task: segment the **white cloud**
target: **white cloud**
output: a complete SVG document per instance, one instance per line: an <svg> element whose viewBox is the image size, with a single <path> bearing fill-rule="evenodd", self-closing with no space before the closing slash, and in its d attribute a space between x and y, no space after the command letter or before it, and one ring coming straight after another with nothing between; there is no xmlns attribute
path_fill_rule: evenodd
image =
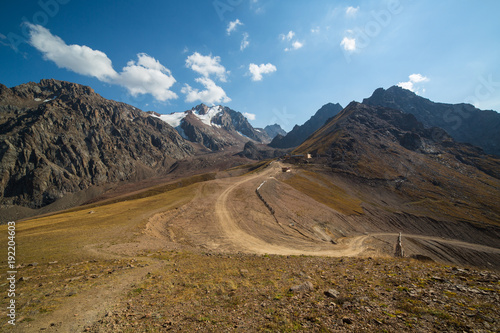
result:
<svg viewBox="0 0 500 333"><path fill-rule="evenodd" d="M286 35L284 34L280 34L280 38L284 41L286 40L291 41L295 35L295 32L291 31L289 31Z"/></svg>
<svg viewBox="0 0 500 333"><path fill-rule="evenodd" d="M170 70L165 67L156 59L144 53L138 54L138 61L129 61L117 78L113 81L127 88L130 93L134 96L141 94L151 94L156 99L160 101L164 101L178 98L177 94L169 90L172 85L177 81L175 79L171 74Z"/></svg>
<svg viewBox="0 0 500 333"><path fill-rule="evenodd" d="M243 23L238 19L237 19L234 21L229 22L228 26L226 30L227 34L230 35L239 25L243 25Z"/></svg>
<svg viewBox="0 0 500 333"><path fill-rule="evenodd" d="M298 41L296 41L292 43L292 47L290 48L285 48L285 52L286 51L296 50L302 48L304 44Z"/></svg>
<svg viewBox="0 0 500 333"><path fill-rule="evenodd" d="M186 67L190 68L194 71L201 74L206 78L213 74L217 76L220 81L226 82L226 76L228 73L225 68L225 67L220 64L220 57L216 56L212 57L211 55L207 56L203 56L197 52L195 52L186 59Z"/></svg>
<svg viewBox="0 0 500 333"><path fill-rule="evenodd" d="M256 115L251 113L244 112L243 115L249 120L254 120L256 119Z"/></svg>
<svg viewBox="0 0 500 333"><path fill-rule="evenodd" d="M169 90L176 81L169 70L165 67L156 59L144 53L139 53L137 61L130 60L120 74L113 69L112 63L105 53L90 48L86 46L76 45L68 45L59 37L51 34L49 30L39 25L35 25L27 23L30 35L29 44L39 50L43 55L46 60L53 61L58 67L67 69L76 73L97 78L101 81L113 84L117 84L124 87L134 96L141 94L150 94L156 99L160 101L164 101L178 97L175 93Z"/></svg>
<svg viewBox="0 0 500 333"><path fill-rule="evenodd" d="M215 84L215 82L207 77L196 78L195 81L201 84L205 87L205 90L200 91L191 87L191 86L187 84L182 88L181 92L186 95L186 102L191 103L198 101L208 104L225 103L232 101L226 94L223 89Z"/></svg>
<svg viewBox="0 0 500 333"><path fill-rule="evenodd" d="M242 51L249 46L249 34L245 32L244 34L243 32L243 39L240 46L240 50Z"/></svg>
<svg viewBox="0 0 500 333"><path fill-rule="evenodd" d="M429 81L430 80L426 77L420 74L413 74L409 75L409 81L404 82L400 82L396 85L402 88L409 90L418 94L419 93L419 89L420 88L416 87L416 84ZM422 92L425 92L425 89L423 89Z"/></svg>
<svg viewBox="0 0 500 333"><path fill-rule="evenodd" d="M112 63L105 53L90 48L84 45L67 45L60 37L52 35L49 30L39 25L34 25L30 23L26 23L29 29L30 38L28 43L42 52L45 59L52 61L60 68L65 68L82 75L91 76L103 81L108 81L117 77L118 73L112 68Z"/></svg>
<svg viewBox="0 0 500 333"><path fill-rule="evenodd" d="M284 49L286 52L299 49L303 47L304 43L296 40L292 42L292 41L296 34L292 31L289 31L286 35L284 34L280 34L280 36L281 40L291 42L291 47L287 47Z"/></svg>
<svg viewBox="0 0 500 333"><path fill-rule="evenodd" d="M317 28L312 28L311 31L311 33L316 34L316 33L320 33L321 29L320 31L320 27L315 27Z"/></svg>
<svg viewBox="0 0 500 333"><path fill-rule="evenodd" d="M353 52L354 51L356 50L356 41L354 38L344 37L341 42L340 44L344 49L344 50Z"/></svg>
<svg viewBox="0 0 500 333"><path fill-rule="evenodd" d="M0 33L0 39L6 39L7 38L4 34Z"/></svg>
<svg viewBox="0 0 500 333"><path fill-rule="evenodd" d="M354 17L356 15L359 10L359 5L358 7L354 7L350 6L346 8L346 15L350 17Z"/></svg>
<svg viewBox="0 0 500 333"><path fill-rule="evenodd" d="M215 75L221 82L226 82L226 76L230 73L220 63L221 59L217 56L204 56L196 52L186 58L186 67L190 68L194 71L202 75L202 77L195 79L196 82L204 86L205 90L201 90L194 88L187 84L181 89L181 92L186 95L186 102L190 102L200 101L207 104L212 104L232 101L226 94L225 91L212 80L209 76Z"/></svg>
<svg viewBox="0 0 500 333"><path fill-rule="evenodd" d="M257 65L253 63L252 62L249 66L249 70L251 74L253 82L254 81L261 81L263 77L263 74L269 74L274 72L278 69L275 66L270 63L266 64Z"/></svg>

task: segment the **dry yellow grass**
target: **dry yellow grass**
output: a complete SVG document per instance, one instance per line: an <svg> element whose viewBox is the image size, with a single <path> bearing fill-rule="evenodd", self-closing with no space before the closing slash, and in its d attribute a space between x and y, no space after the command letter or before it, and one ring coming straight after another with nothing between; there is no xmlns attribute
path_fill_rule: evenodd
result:
<svg viewBox="0 0 500 333"><path fill-rule="evenodd" d="M126 200L100 206L85 206L55 215L38 218L17 223L16 229L17 233L17 263L41 262L88 259L90 254L83 250L87 245L108 243L113 244L131 242L147 221L149 217L158 212L170 210L180 206L191 200L194 195L196 184L164 192L159 194L133 200ZM5 232L7 226L0 226L0 234Z"/></svg>

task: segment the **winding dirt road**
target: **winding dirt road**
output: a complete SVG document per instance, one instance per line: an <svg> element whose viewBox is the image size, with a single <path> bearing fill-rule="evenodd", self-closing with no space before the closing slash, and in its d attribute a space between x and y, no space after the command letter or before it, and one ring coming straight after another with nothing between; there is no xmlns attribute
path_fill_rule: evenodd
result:
<svg viewBox="0 0 500 333"><path fill-rule="evenodd" d="M345 256L355 256L361 254L364 250L363 243L369 236L362 236L344 239L341 244L334 245L332 244L323 245L318 243L318 247L322 247L326 249L316 251L294 248L282 245L272 244L251 235L246 232L238 225L237 220L232 213L228 202L231 196L236 189L256 179L265 180L280 171L281 167L275 163L271 165L264 171L248 177L236 182L223 191L215 203L215 213L217 217L217 221L220 232L231 242L246 251L259 254L294 255L308 255L338 257Z"/></svg>
<svg viewBox="0 0 500 333"><path fill-rule="evenodd" d="M217 199L215 203L215 213L217 218L218 228L221 234L234 245L242 250L253 253L262 254L291 255L307 255L337 257L348 256L357 256L363 253L367 248L366 241L371 238L382 237L397 237L399 233L371 233L363 235L343 238L335 245L322 242L316 242L312 245L319 250L304 249L290 246L295 244L274 244L249 234L239 225L237 216L242 216L242 212L236 212L229 203L234 192L239 188L244 186L248 186L248 183L258 179L262 182L271 178L282 169L278 163L274 163L262 172L249 176L232 184L223 191ZM494 254L500 254L500 249L482 245L438 237L408 234L404 234L404 238L409 239L415 239L427 242L435 242L455 247L464 248Z"/></svg>

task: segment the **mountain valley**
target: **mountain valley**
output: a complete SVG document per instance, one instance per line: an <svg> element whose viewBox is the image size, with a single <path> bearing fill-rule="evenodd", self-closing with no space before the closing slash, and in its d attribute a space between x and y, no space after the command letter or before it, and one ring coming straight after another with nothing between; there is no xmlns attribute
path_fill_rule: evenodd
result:
<svg viewBox="0 0 500 333"><path fill-rule="evenodd" d="M309 121L286 134L277 126L255 129L242 113L223 106L198 105L191 110L163 115L106 99L96 94L91 88L58 80L44 80L11 88L0 86L2 222L16 219L19 281L18 325L14 331L184 331L266 330L345 331L466 331L498 329L500 252L500 158L486 154L493 145L480 147L462 141L430 121L425 121L398 105L382 106L374 102L353 102L343 109L339 104L325 104ZM403 257L394 257L398 236L402 239Z"/></svg>

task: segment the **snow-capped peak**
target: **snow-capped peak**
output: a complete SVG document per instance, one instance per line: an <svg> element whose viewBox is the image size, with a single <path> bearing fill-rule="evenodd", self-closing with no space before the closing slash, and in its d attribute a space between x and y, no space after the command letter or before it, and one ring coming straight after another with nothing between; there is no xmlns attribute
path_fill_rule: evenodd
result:
<svg viewBox="0 0 500 333"><path fill-rule="evenodd" d="M206 111L198 108L194 108L191 110L193 114L205 124L209 126L221 127L216 124L212 124L212 119L222 111L222 106L212 106L214 107L207 108ZM153 116L159 118L175 128L178 128L181 124L182 120L186 117L189 111L183 112L177 112L169 114L162 114L158 116L153 114Z"/></svg>
<svg viewBox="0 0 500 333"><path fill-rule="evenodd" d="M198 109L193 110L193 114L197 116L203 123L207 125L212 126L212 119L218 114L222 111L222 110L221 106L213 106L215 107L211 107L203 114L201 114Z"/></svg>

